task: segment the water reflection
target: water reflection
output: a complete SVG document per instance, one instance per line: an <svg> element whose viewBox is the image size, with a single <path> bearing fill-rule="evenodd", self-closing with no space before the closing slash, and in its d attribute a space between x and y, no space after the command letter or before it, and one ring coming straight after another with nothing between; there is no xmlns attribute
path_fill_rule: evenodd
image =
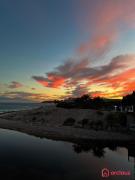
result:
<svg viewBox="0 0 135 180"><path fill-rule="evenodd" d="M128 153L128 157L134 157L135 159L135 144L130 144L130 143L126 145L124 143L116 142L118 143L114 142L106 143L88 142L90 143L85 143L73 144L73 147L72 145L74 152L76 152L78 154L84 152L92 152L94 156L98 157L100 158L105 156L106 151L103 149L107 148L111 150L112 151L117 151L117 148L122 147L120 148L125 147L127 149Z"/></svg>
<svg viewBox="0 0 135 180"><path fill-rule="evenodd" d="M49 140L44 138L42 139L14 131L0 129L0 178L5 180L6 179L30 179L34 179L41 180L39 179L52 180L52 179L59 180L91 180L89 179L101 180L101 170L105 167L112 169L119 169L129 170L134 173L133 165L134 167L134 161L129 161L128 156L135 156L134 146L125 146L124 144L108 143L110 144L96 142L82 143L75 144L66 142ZM124 177L124 180L132 180L132 177ZM117 179L119 180L123 180L123 176ZM109 177L108 180L112 180Z"/></svg>
<svg viewBox="0 0 135 180"><path fill-rule="evenodd" d="M101 158L99 157L104 157L105 151L104 152L104 147L98 145L84 144L75 144L74 143L73 148L76 153L86 152L90 152L89 151L93 153L93 155L98 157Z"/></svg>

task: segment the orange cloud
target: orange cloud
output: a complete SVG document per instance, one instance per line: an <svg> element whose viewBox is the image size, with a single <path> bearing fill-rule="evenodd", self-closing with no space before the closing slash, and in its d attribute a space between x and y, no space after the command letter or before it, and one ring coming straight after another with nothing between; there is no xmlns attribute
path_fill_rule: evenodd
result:
<svg viewBox="0 0 135 180"><path fill-rule="evenodd" d="M113 84L114 85L117 83L121 83L119 85L124 82L127 81L131 81L129 80L135 77L135 67L134 69L130 69L124 72L114 76L115 77L113 77L109 79L109 83Z"/></svg>
<svg viewBox="0 0 135 180"><path fill-rule="evenodd" d="M53 88L57 88L63 85L65 80L63 77L52 77L51 80L52 81L51 86Z"/></svg>
<svg viewBox="0 0 135 180"><path fill-rule="evenodd" d="M84 24L83 22L85 22L85 27L87 32L89 31L90 35L89 41L81 43L78 49L76 50L81 54L87 54L91 57L97 58L107 52L109 49L117 39L121 33L125 32L124 31L134 27L135 25L134 21L135 17L135 1L133 0L116 0L118 1L110 0L104 0L100 1L93 6L93 11L91 11L91 1L87 1L83 0L85 1L81 1L81 6L87 11L83 17L81 17L82 21L81 20L81 24Z"/></svg>
<svg viewBox="0 0 135 180"><path fill-rule="evenodd" d="M60 76L59 76L55 74L54 75L50 73L47 78L45 78L41 76L33 76L33 80L34 79L43 86L47 87L56 88L57 88L63 85L65 80L64 77Z"/></svg>
<svg viewBox="0 0 135 180"><path fill-rule="evenodd" d="M131 92L135 90L135 78L134 80L129 82L125 82L123 85L123 92L126 92L127 95L130 91Z"/></svg>
<svg viewBox="0 0 135 180"><path fill-rule="evenodd" d="M87 42L86 43L82 43L78 49L77 50L78 52L82 54L82 53L86 53L89 52L91 54L95 54L93 55L99 56L103 54L109 49L111 44L113 43L111 42L114 42L116 38L116 35L111 33L110 34L100 35L97 36L91 39Z"/></svg>
<svg viewBox="0 0 135 180"><path fill-rule="evenodd" d="M42 85L47 87L48 86L48 82L41 80L37 80L37 82L38 82Z"/></svg>
<svg viewBox="0 0 135 180"><path fill-rule="evenodd" d="M131 86L130 82L134 80L135 78L135 55L119 55L111 60L108 64L96 67L92 67L87 59L84 59L78 62L72 61L65 62L64 64L59 66L55 68L55 70L48 73L47 73L45 77L39 76L33 76L33 79L44 86L51 88L56 88L63 87L68 90L68 93L71 95L76 96L83 93L89 92L91 86L95 84L95 87L104 87L104 92L100 92L100 95L104 96L108 96L111 93L119 94L119 96L126 91L129 91L135 87ZM109 88L111 88L111 92L110 90L108 91ZM121 93L119 89L119 88L121 88ZM71 91L69 92L68 88ZM130 85L128 85L128 81L129 83Z"/></svg>
<svg viewBox="0 0 135 180"><path fill-rule="evenodd" d="M108 86L115 87L119 86L125 82L130 81L130 79L134 78L135 76L135 67L134 69L130 69L125 71L126 72L119 73L113 76L114 75L109 75L108 77L100 78L101 77L97 78L93 78L92 82L90 82L90 84L93 83L103 83L107 85Z"/></svg>
<svg viewBox="0 0 135 180"><path fill-rule="evenodd" d="M105 91L109 88L108 87L112 88L112 93L97 92L93 94L94 98L96 96L108 97L106 96L110 97L108 96L119 97L124 96L124 95L129 93L135 90L135 68L131 69L129 69L121 73L116 74L118 75L113 76L109 76L103 79L94 79L92 83L95 84L99 84L99 87L101 82L101 87L104 86L106 86ZM122 90L117 90L120 88Z"/></svg>

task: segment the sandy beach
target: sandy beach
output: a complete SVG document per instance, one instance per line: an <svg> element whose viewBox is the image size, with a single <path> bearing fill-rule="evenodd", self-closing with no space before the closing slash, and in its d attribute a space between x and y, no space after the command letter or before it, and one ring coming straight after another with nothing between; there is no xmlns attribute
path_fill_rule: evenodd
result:
<svg viewBox="0 0 135 180"><path fill-rule="evenodd" d="M97 131L92 129L84 128L79 127L79 122L80 120L85 118L89 118L90 122L92 120L96 121L99 117L99 115L96 110L84 109L68 109L53 107L42 107L40 108L31 110L27 110L15 112L11 112L5 113L0 115L0 128L15 130L36 136L40 137L44 137L52 139L70 141L100 140L107 141L133 141L133 137L131 135L124 133L115 132L111 132L103 130L99 130ZM72 118L76 119L75 125L73 126L63 126L63 122L68 118ZM103 112L102 119L106 116L108 112Z"/></svg>

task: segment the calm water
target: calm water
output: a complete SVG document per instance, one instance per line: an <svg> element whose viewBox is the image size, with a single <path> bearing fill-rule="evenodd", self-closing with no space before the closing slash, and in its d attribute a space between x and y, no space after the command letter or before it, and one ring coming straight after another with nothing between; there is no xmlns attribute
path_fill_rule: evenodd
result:
<svg viewBox="0 0 135 180"><path fill-rule="evenodd" d="M39 103L0 103L0 112L15 111L29 109L35 108L41 106L41 104Z"/></svg>
<svg viewBox="0 0 135 180"><path fill-rule="evenodd" d="M39 179L50 180L56 180L54 179L63 180L98 180L102 179L101 174L101 169L105 167L109 169L116 170L130 170L132 174L130 177L116 177L104 178L104 179L131 180L133 179L134 165L134 158L130 156L130 161L128 161L128 149L124 147L117 147L111 144L110 148L106 147L103 148L99 145L93 144L87 145L80 145L59 141L55 141L46 139L42 139L32 136L14 131L8 130L0 129L0 178L5 180L6 179L13 179L17 178L18 180L27 178L41 180Z"/></svg>

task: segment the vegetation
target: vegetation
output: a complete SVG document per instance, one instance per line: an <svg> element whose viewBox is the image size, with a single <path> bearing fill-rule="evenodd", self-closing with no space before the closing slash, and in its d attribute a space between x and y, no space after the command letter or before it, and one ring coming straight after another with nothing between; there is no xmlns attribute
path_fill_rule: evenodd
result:
<svg viewBox="0 0 135 180"><path fill-rule="evenodd" d="M109 113L106 118L107 125L112 129L114 127L119 127L117 126L126 127L127 125L127 117L125 113L121 113L117 112L119 113Z"/></svg>
<svg viewBox="0 0 135 180"><path fill-rule="evenodd" d="M87 94L86 94L82 96L81 97L69 99L61 101L57 101L57 103L55 100L55 102L57 105L57 107L72 108L88 108L97 109L101 109L104 105L104 101L103 99L99 97L93 98Z"/></svg>
<svg viewBox="0 0 135 180"><path fill-rule="evenodd" d="M122 104L125 106L128 106L133 105L135 108L135 91L132 92L134 93L124 96L122 100Z"/></svg>
<svg viewBox="0 0 135 180"><path fill-rule="evenodd" d="M100 97L96 97L92 98L89 94L84 94L83 96L75 98L72 98L60 101L55 101L57 107L70 108L88 108L100 110L114 110L114 106L116 106L120 107L121 105L124 106L129 106L133 105L135 110L135 91L133 91L133 93L129 95L124 96L122 100L118 99L104 99ZM101 111L97 112L99 111L96 112L99 113L100 116L102 112Z"/></svg>
<svg viewBox="0 0 135 180"><path fill-rule="evenodd" d="M99 129L103 129L103 121L102 120L98 120L96 123L97 128Z"/></svg>
<svg viewBox="0 0 135 180"><path fill-rule="evenodd" d="M80 97L74 98L72 98L60 101L55 101L57 107L70 108L78 108L91 109L104 110L102 109L106 110L110 110L114 109L114 105L119 105L121 104L121 100L116 100L104 99L100 97L96 97L92 98L90 95L86 94Z"/></svg>
<svg viewBox="0 0 135 180"><path fill-rule="evenodd" d="M77 127L88 128L94 129L97 130L118 130L120 131L128 128L127 125L127 113L121 112L115 112L111 111L114 110L114 106L118 106L119 107L122 105L124 107L133 105L135 110L135 90L132 94L124 96L122 100L113 100L105 99L98 97L93 98L87 94L77 98L72 98L65 100L61 101L57 101L56 103L58 107L69 108L79 108L96 109L97 119L98 120L94 120L90 121L90 120L85 118L77 122L78 123ZM70 126L74 125L75 121L73 118L68 118L63 124L63 125ZM111 110L106 117L106 113L103 112L103 110ZM131 116L135 116L133 112ZM118 108L119 110L121 109L119 108Z"/></svg>
<svg viewBox="0 0 135 180"><path fill-rule="evenodd" d="M87 152L91 151L94 155L95 156L99 158L104 157L105 152L104 149L105 147L103 145L99 144L97 146L97 143L94 144L93 142L91 143L78 144L74 144L73 147L74 151L77 153Z"/></svg>
<svg viewBox="0 0 135 180"><path fill-rule="evenodd" d="M82 122L82 127L83 127L88 124L89 119L88 121L88 119L83 119Z"/></svg>
<svg viewBox="0 0 135 180"><path fill-rule="evenodd" d="M101 116L105 114L103 112L98 110L96 113L98 114L96 115L101 115Z"/></svg>
<svg viewBox="0 0 135 180"><path fill-rule="evenodd" d="M71 118L69 118L65 120L63 124L65 126L73 126L75 122L75 119Z"/></svg>

